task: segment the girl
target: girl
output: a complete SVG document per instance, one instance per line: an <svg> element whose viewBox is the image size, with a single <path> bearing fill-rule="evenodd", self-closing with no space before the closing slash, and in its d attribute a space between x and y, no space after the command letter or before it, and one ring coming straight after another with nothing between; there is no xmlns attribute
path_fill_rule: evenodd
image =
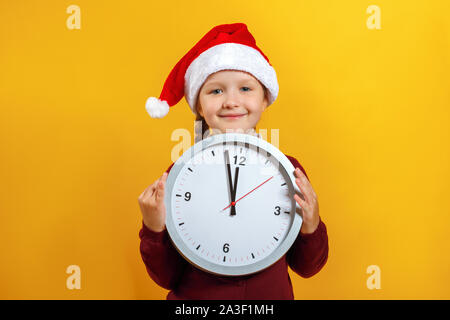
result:
<svg viewBox="0 0 450 320"><path fill-rule="evenodd" d="M165 225L166 210L164 203L164 193L167 176L173 163L160 178L142 192L138 199L143 218L142 227L139 234L141 240L140 252L149 275L160 287L170 290L166 299L294 299L293 290L288 270L288 266L301 277L308 278L320 271L327 261L328 255L328 239L326 227L320 217L317 197L303 168L295 158L287 155L295 168L296 182L305 199L295 195L295 199L302 209L303 224L296 240L287 253L273 265L257 273L245 276L232 277L218 276L202 271L184 260L171 243ZM217 25L203 37L176 65L167 79L159 99L152 97L147 100L146 108L151 116L157 118L163 117L169 112L169 106L174 106L184 95L193 112L203 124L201 134L216 134L236 131L256 135L255 128L263 112L278 96L278 85L275 72L267 58L257 46L253 37L244 23Z"/></svg>

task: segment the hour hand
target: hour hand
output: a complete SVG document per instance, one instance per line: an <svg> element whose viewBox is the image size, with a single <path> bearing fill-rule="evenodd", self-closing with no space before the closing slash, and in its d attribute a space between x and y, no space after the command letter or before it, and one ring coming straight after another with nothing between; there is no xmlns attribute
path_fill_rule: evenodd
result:
<svg viewBox="0 0 450 320"><path fill-rule="evenodd" d="M232 185L231 167L229 158L229 154L228 150L225 150L224 155L225 153L225 162L227 170L228 178L228 184L231 201L231 212L230 214L231 216L236 215L235 206L233 202L235 201L235 191Z"/></svg>
<svg viewBox="0 0 450 320"><path fill-rule="evenodd" d="M239 167L236 167L235 169L234 184L232 198L232 208L231 215L236 215L236 211L235 207L236 199L237 183L238 181Z"/></svg>

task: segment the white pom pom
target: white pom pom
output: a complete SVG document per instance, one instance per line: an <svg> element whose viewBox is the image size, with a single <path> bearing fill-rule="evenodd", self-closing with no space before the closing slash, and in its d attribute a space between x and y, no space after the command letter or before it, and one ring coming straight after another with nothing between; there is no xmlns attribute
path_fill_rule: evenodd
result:
<svg viewBox="0 0 450 320"><path fill-rule="evenodd" d="M166 101L162 101L154 97L149 97L146 102L146 106L145 106L147 111L152 118L163 118L169 111L169 106L167 102Z"/></svg>

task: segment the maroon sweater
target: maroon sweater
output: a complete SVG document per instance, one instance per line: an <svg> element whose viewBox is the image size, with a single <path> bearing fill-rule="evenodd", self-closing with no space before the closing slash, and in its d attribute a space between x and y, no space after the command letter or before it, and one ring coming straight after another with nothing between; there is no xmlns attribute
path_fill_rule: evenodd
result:
<svg viewBox="0 0 450 320"><path fill-rule="evenodd" d="M142 228L138 234L141 240L140 247L141 255L149 275L158 285L170 291L167 296L167 300L190 299L228 299L233 300L254 299L293 300L294 296L290 277L288 271L288 266L296 273L304 278L308 278L319 272L326 263L328 256L328 242L327 229L321 218L318 228L312 234L303 234L299 232L296 240L286 254L271 266L257 273L245 276L230 277L214 275L201 270L192 265L181 256L172 244L167 231L155 232L149 229L142 222ZM307 177L306 172L294 157L286 155L294 166L300 168ZM173 164L166 171L170 171Z"/></svg>

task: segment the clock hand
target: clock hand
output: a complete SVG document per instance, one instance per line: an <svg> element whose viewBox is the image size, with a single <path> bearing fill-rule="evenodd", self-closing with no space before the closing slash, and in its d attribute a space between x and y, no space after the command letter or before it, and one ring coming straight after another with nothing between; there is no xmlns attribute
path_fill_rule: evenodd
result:
<svg viewBox="0 0 450 320"><path fill-rule="evenodd" d="M233 192L232 199L232 204L234 201L234 203L236 202L235 197L236 199L237 183L238 181L239 167L236 167L235 170L235 176ZM236 215L236 210L235 205L233 205L234 211L229 215Z"/></svg>
<svg viewBox="0 0 450 320"><path fill-rule="evenodd" d="M269 178L253 189L237 200L232 202L232 203L223 209L222 210L222 211L226 209L231 206L232 206L232 209L238 201L242 199L249 194L261 186L265 183L267 182L275 176L273 176Z"/></svg>
<svg viewBox="0 0 450 320"><path fill-rule="evenodd" d="M227 169L228 177L228 183L230 194L232 204L234 201L235 195L232 184L231 169L231 167L229 159L229 154L228 150L225 150L224 155L225 153L225 161ZM231 216L236 215L235 207L234 204L231 208L231 212L230 214Z"/></svg>

